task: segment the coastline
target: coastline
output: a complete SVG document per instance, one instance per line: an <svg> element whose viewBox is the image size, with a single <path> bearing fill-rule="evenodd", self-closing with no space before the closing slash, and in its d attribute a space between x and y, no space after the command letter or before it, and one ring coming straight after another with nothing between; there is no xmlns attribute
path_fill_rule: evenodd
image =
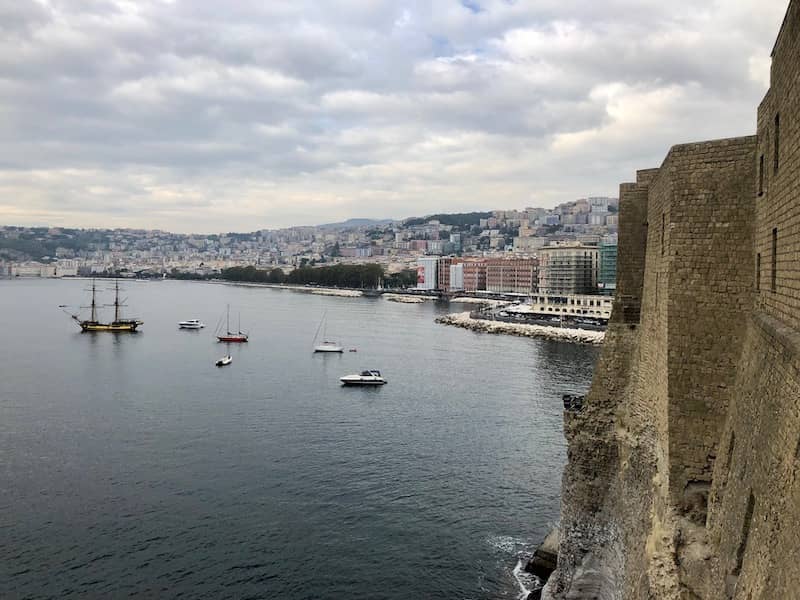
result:
<svg viewBox="0 0 800 600"><path fill-rule="evenodd" d="M286 290L317 295L344 297L363 297L363 292L358 290L339 288L309 287L308 286L266 283L254 282L244 282L220 280L206 280L205 283L240 286L245 287L257 287L281 290Z"/></svg>
<svg viewBox="0 0 800 600"><path fill-rule="evenodd" d="M602 344L605 336L605 332L599 331L535 325L500 322L471 318L469 312L453 313L438 318L434 321L441 324L449 325L484 333L516 335L522 337L543 338L561 341L597 345Z"/></svg>

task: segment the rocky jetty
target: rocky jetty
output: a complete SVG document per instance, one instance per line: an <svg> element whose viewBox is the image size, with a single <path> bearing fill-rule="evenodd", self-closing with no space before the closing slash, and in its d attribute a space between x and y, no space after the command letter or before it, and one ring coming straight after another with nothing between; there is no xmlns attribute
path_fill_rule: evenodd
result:
<svg viewBox="0 0 800 600"><path fill-rule="evenodd" d="M525 337L537 337L570 342L590 344L602 344L604 337L604 332L598 331L527 324L511 323L471 318L469 312L447 314L436 319L437 323L455 326L479 332L514 335Z"/></svg>
<svg viewBox="0 0 800 600"><path fill-rule="evenodd" d="M382 295L385 300L400 303L404 303L413 304L422 303L426 302L429 298L421 296L396 294L391 293L387 293Z"/></svg>

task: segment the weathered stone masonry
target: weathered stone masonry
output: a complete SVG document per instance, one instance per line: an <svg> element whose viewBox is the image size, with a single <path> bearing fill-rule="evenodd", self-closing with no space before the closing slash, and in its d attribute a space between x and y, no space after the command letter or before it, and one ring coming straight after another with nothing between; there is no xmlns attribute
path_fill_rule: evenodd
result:
<svg viewBox="0 0 800 600"><path fill-rule="evenodd" d="M791 1L773 53L770 89L759 108L757 136L674 146L659 168L637 172L637 182L621 184L617 296L601 359L582 412L564 414L570 461L564 473L559 566L547 586L544 598L755 600L800 598L800 255L800 0Z"/></svg>

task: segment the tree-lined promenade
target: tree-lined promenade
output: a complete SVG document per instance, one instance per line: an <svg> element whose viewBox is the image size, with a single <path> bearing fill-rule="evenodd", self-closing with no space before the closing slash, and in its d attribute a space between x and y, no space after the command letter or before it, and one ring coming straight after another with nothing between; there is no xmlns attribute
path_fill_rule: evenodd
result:
<svg viewBox="0 0 800 600"><path fill-rule="evenodd" d="M287 273L278 268L268 269L259 269L253 266L227 268L222 270L219 278L228 281L280 284L313 285L356 289L375 288L382 286L392 288L412 286L416 284L416 273L411 269L387 276L382 265L375 264L353 265L337 264L337 265L318 267L304 266Z"/></svg>

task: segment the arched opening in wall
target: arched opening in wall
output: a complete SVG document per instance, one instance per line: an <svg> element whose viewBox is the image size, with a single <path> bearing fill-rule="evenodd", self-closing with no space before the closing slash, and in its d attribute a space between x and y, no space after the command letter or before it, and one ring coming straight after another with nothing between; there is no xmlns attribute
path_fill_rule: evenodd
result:
<svg viewBox="0 0 800 600"><path fill-rule="evenodd" d="M736 556L736 563L731 575L738 576L741 572L744 557L746 552L749 539L749 535L751 530L755 504L755 498L751 491L748 498L748 502L742 527L742 532L739 545Z"/></svg>

